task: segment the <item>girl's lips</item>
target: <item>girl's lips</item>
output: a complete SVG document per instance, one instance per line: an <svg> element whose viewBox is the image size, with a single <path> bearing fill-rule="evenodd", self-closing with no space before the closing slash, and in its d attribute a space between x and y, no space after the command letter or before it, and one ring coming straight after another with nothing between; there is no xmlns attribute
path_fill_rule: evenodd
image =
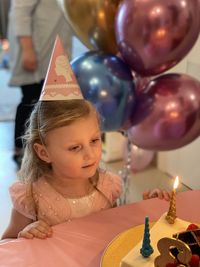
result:
<svg viewBox="0 0 200 267"><path fill-rule="evenodd" d="M93 164L86 165L81 168L87 168L91 167L95 165L95 163L91 163Z"/></svg>

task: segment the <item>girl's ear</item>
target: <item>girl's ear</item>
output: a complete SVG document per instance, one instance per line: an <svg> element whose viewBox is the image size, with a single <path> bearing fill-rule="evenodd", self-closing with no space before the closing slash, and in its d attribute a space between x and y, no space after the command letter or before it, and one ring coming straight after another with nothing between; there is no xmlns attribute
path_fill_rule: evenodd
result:
<svg viewBox="0 0 200 267"><path fill-rule="evenodd" d="M50 163L51 161L49 157L48 153L45 147L44 146L44 145L37 143L36 142L33 146L34 149L36 153L39 158L47 163Z"/></svg>

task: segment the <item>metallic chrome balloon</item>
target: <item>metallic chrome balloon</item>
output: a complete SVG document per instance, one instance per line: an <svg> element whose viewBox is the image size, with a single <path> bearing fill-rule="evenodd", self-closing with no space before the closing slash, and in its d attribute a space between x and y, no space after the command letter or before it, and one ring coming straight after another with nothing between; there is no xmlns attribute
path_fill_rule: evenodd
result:
<svg viewBox="0 0 200 267"><path fill-rule="evenodd" d="M148 86L146 88L137 98L137 104L133 119L133 126L128 131L128 135L132 143L141 148L158 151L162 151L176 149L188 144L200 135L200 82L187 75L175 74L165 74L149 82Z"/></svg>
<svg viewBox="0 0 200 267"><path fill-rule="evenodd" d="M117 41L120 52L127 64L137 73L143 76L151 76L156 75L165 71L177 64L190 50L193 46L198 37L200 30L200 5L198 0L124 0L120 6L116 18L116 23L115 28Z"/></svg>
<svg viewBox="0 0 200 267"><path fill-rule="evenodd" d="M145 89L147 85L150 81L151 78L149 77L145 77L137 75L137 73L132 72L134 79L135 77L136 83L136 92L137 96L139 94L144 90L145 90Z"/></svg>
<svg viewBox="0 0 200 267"><path fill-rule="evenodd" d="M79 84L85 98L93 103L97 108L103 119L102 127L104 131L113 131L130 128L131 124L130 119L133 115L135 103L135 84L129 67L119 58L114 55L91 51L72 61L71 65Z"/></svg>
<svg viewBox="0 0 200 267"><path fill-rule="evenodd" d="M97 0L93 1L89 0L57 0L61 7L64 13L67 20L70 24L80 40L89 48L94 50L99 50L116 54L118 50L116 42L115 33L115 18L118 6L121 0Z"/></svg>
<svg viewBox="0 0 200 267"><path fill-rule="evenodd" d="M149 166L153 159L155 155L155 153L154 151L146 150L140 148L132 144L131 147L130 157L131 156L130 168L132 172L138 172L143 170ZM126 163L128 155L127 141L125 142L124 151L124 160Z"/></svg>

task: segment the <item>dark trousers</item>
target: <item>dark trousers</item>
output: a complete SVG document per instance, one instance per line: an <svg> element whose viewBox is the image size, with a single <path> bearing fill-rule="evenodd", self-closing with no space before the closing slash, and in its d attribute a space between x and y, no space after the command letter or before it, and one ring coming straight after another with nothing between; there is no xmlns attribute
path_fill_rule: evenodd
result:
<svg viewBox="0 0 200 267"><path fill-rule="evenodd" d="M43 84L43 80L39 83L21 86L22 96L21 101L17 107L15 121L15 131L14 136L15 140L15 148L19 149L23 148L22 139L20 138L24 135L26 122L29 118L31 112L34 106L34 105L38 100L39 99Z"/></svg>

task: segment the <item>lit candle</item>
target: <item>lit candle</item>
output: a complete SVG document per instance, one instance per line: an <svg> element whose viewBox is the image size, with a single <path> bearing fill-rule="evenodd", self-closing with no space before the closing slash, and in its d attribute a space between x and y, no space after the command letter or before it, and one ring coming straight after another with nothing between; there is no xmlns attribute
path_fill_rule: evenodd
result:
<svg viewBox="0 0 200 267"><path fill-rule="evenodd" d="M174 182L174 184L172 194L170 201L170 205L169 210L166 216L166 221L167 219L168 223L172 224L174 223L177 216L176 215L176 190L179 184L179 179L177 175Z"/></svg>

